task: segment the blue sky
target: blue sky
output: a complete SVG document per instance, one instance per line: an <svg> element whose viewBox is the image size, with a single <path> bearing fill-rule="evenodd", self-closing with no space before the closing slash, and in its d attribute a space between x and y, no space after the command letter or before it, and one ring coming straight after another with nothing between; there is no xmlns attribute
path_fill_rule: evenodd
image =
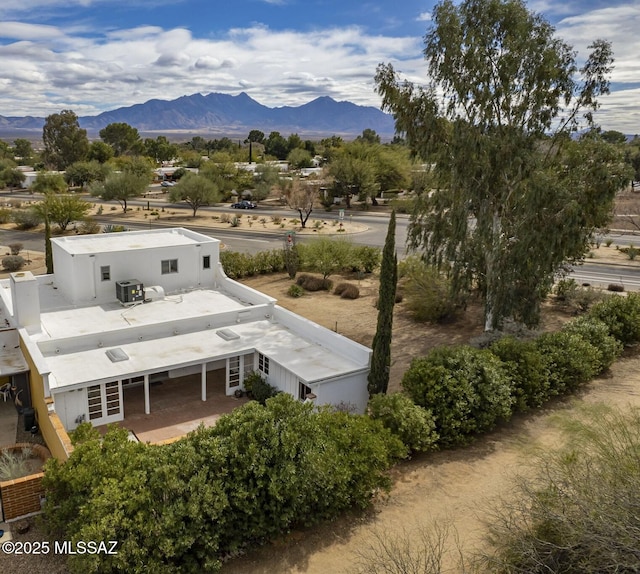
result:
<svg viewBox="0 0 640 574"><path fill-rule="evenodd" d="M378 107L381 101L374 91L373 77L377 63L390 62L409 79L420 84L427 77L421 51L434 2L430 0L166 0L0 0L0 116L46 115L70 108L81 116L156 99L171 99L195 93L221 92L235 95L243 91L267 106L300 105L322 95ZM556 26L558 35L584 55L591 40L602 37L612 41L616 59L611 95L604 99L597 118L603 128L620 130L631 134L640 133L640 1L636 0L529 0L529 8L541 13Z"/></svg>

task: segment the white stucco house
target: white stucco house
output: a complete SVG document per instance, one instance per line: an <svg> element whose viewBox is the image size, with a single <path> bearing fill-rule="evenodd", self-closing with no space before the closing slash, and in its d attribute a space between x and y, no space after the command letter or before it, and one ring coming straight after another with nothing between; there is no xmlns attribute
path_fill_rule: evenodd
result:
<svg viewBox="0 0 640 574"><path fill-rule="evenodd" d="M134 384L144 386L144 412L153 413L153 381L172 379L188 374L200 376L201 400L207 400L207 373L215 369L224 374L228 396L243 388L244 375L259 370L270 384L302 400L313 400L317 405L346 403L363 413L368 399L367 386L371 350L278 306L276 300L226 277L219 261L219 240L182 228L154 230L52 238L55 274L34 277L30 272L15 273L0 282L0 301L8 329L18 330L21 349L30 371L32 400L41 420L46 412L56 414L66 431L87 420L96 426L126 420L127 412L122 389Z"/></svg>

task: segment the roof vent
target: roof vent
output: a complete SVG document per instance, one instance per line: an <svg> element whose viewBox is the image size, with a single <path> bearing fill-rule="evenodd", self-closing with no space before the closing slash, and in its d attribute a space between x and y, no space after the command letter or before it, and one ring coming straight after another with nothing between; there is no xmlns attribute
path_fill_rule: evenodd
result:
<svg viewBox="0 0 640 574"><path fill-rule="evenodd" d="M113 362L119 362L129 360L129 356L120 348L114 348L106 351L107 357Z"/></svg>
<svg viewBox="0 0 640 574"><path fill-rule="evenodd" d="M240 337L238 334L233 331L229 329L221 329L216 332L218 336L219 336L226 341L239 339Z"/></svg>

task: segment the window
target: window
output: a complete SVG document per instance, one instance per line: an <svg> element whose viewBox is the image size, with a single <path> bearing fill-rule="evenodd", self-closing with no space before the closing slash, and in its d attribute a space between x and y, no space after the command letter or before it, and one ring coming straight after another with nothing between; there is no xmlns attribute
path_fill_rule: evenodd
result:
<svg viewBox="0 0 640 574"><path fill-rule="evenodd" d="M164 274L178 273L178 259L172 259L170 260L163 260L161 263L161 273Z"/></svg>
<svg viewBox="0 0 640 574"><path fill-rule="evenodd" d="M312 394L312 389L301 382L299 382L299 398L300 400L304 400L308 397L307 396Z"/></svg>
<svg viewBox="0 0 640 574"><path fill-rule="evenodd" d="M104 281L110 281L110 266L101 266L100 268L101 280Z"/></svg>
<svg viewBox="0 0 640 574"><path fill-rule="evenodd" d="M206 255L204 256L203 257L203 269L210 269L211 265L211 257L210 255Z"/></svg>
<svg viewBox="0 0 640 574"><path fill-rule="evenodd" d="M266 375L269 375L269 358L259 353L258 356L258 367L259 371L260 371Z"/></svg>

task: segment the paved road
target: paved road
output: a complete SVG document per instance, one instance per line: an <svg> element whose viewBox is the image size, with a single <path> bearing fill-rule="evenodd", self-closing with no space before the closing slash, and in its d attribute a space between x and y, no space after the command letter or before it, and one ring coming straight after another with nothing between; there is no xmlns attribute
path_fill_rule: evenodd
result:
<svg viewBox="0 0 640 574"><path fill-rule="evenodd" d="M213 229L189 224L188 226L196 231L218 238L230 249L253 254L259 251L281 247L284 239L283 234L256 230L228 229ZM623 284L627 290L640 290L640 269L629 266L591 263L587 260L584 264L575 267L572 275L578 282L604 287L612 283ZM369 212L357 210L346 210L344 218L367 226L367 231L350 235L350 239L356 244L383 247L389 219L383 214L373 214ZM26 250L44 251L44 239L42 234L12 230L0 230L0 244L6 245L13 242L21 242ZM407 254L406 244L408 217L400 214L397 219L396 242L399 258L403 257ZM615 245L640 245L640 237L632 235L623 235L612 232L611 237ZM292 212L286 208L272 207L259 207L253 212L262 216L279 215ZM146 229L166 226L166 222L127 222L126 226L131 229ZM319 210L312 215L328 220L338 219L340 213L336 210L329 212ZM200 212L227 212L234 213L238 211L227 206L209 208L202 208ZM170 208L166 201L149 199L150 208L156 207ZM131 206L147 206L147 199L130 201ZM31 194L15 194L11 196L16 199L31 199ZM96 218L101 222L113 222L110 218L104 216ZM302 242L308 240L314 236L298 236ZM99 199L91 198L100 203Z"/></svg>

